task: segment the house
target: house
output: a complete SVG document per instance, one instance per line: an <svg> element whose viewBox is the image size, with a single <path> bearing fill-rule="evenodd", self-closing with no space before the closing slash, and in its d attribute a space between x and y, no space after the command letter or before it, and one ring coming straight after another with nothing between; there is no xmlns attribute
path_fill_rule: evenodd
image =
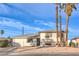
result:
<svg viewBox="0 0 79 59"><path fill-rule="evenodd" d="M77 41L77 38L73 38L71 41L71 42L76 43L77 43L76 39Z"/></svg>
<svg viewBox="0 0 79 59"><path fill-rule="evenodd" d="M70 41L73 42L78 45L76 46L79 47L79 37L75 37L77 38L74 38Z"/></svg>
<svg viewBox="0 0 79 59"><path fill-rule="evenodd" d="M48 31L40 31L40 32L36 34L24 35L13 37L13 43L12 41L13 46L19 46L17 47L21 46L19 47L28 46L45 46L46 45L55 46L57 42L56 35L56 31L50 30L46 30ZM65 33L66 32L62 31L62 42L65 41ZM58 41L60 42L60 34L58 37Z"/></svg>
<svg viewBox="0 0 79 59"><path fill-rule="evenodd" d="M31 34L29 35L25 35L17 36L12 39L12 45L17 47L30 46L36 46L37 44L37 46L41 44L38 44L37 40L38 42L39 40L39 35L37 34Z"/></svg>
<svg viewBox="0 0 79 59"><path fill-rule="evenodd" d="M56 31L52 30L46 30L48 31L43 31L39 32L40 36L40 40L41 44L39 45L44 45L42 44L47 45L49 45L47 44L54 46L55 46L57 42L57 37L56 39L57 36ZM58 34L58 40L59 42L62 41L64 44L65 40L66 36L65 37L65 33L66 32L62 31L62 39L61 41L60 39L60 31Z"/></svg>

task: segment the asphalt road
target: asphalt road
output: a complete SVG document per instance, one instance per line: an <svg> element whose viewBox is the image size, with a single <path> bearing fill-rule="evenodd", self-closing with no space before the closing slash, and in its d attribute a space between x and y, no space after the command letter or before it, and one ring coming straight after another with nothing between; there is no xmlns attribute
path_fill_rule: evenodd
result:
<svg viewBox="0 0 79 59"><path fill-rule="evenodd" d="M79 48L63 48L64 47L56 48L56 47L48 47L48 48L38 48L38 49L37 48L31 48L31 47L19 48L17 49L16 47L10 47L10 48L0 48L0 56L79 56ZM19 50L18 49L19 49Z"/></svg>
<svg viewBox="0 0 79 59"><path fill-rule="evenodd" d="M9 55L10 56L79 56L79 53L75 52L76 53L72 52L74 53L70 52L65 53L67 52L54 52L52 53L31 53L29 54L25 53L21 54L17 54Z"/></svg>

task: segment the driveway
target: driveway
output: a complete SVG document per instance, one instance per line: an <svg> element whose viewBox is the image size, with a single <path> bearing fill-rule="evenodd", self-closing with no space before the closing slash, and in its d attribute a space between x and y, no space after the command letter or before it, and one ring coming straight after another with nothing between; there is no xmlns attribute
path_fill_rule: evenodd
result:
<svg viewBox="0 0 79 59"><path fill-rule="evenodd" d="M0 48L0 56L4 56L9 54L15 49L17 48L15 47L7 47L3 48Z"/></svg>

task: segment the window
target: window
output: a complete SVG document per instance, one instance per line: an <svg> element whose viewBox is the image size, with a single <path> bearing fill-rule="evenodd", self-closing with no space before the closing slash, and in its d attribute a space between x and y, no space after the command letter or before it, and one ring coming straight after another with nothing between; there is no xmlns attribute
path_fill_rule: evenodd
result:
<svg viewBox="0 0 79 59"><path fill-rule="evenodd" d="M46 38L48 38L50 37L46 35Z"/></svg>
<svg viewBox="0 0 79 59"><path fill-rule="evenodd" d="M28 43L33 41L31 40L33 39L28 39L27 41Z"/></svg>
<svg viewBox="0 0 79 59"><path fill-rule="evenodd" d="M52 37L52 33L46 33L45 37L47 38Z"/></svg>

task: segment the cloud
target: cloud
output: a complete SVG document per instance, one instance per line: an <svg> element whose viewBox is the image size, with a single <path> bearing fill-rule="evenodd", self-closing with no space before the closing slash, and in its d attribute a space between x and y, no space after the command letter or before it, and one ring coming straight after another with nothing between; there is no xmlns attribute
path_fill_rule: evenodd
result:
<svg viewBox="0 0 79 59"><path fill-rule="evenodd" d="M38 20L33 21L38 24L47 26L52 27L54 26L55 28L56 23L52 22L47 22L40 20L42 21Z"/></svg>
<svg viewBox="0 0 79 59"><path fill-rule="evenodd" d="M32 26L25 24L21 23L23 22L17 21L12 20L14 19L6 18L2 18L1 22L0 20L0 25L8 26L11 27L15 28L20 29L23 27L27 30L34 30L39 31L44 30L44 29L37 27Z"/></svg>
<svg viewBox="0 0 79 59"><path fill-rule="evenodd" d="M34 29L35 31L42 31L42 30L46 30L42 28L39 28L39 27L34 27L34 26L31 26L26 24L24 24L22 22L19 21L15 21L14 19L6 18L5 17L3 18L3 17L0 17L0 19L2 19L2 20L0 20L0 25L3 25L3 26L13 27L13 28L16 28L16 29L21 30L23 26L24 27L26 31L30 31L30 32L33 32ZM49 22L45 22L45 21L39 21L39 20L35 20L34 22L37 24L39 24L39 25L44 25L53 28L53 27L56 27L56 23L55 22L51 22L49 21ZM69 27L69 35L76 36L79 34L79 30L71 27ZM66 26L65 24L62 24L62 29L65 30ZM15 34L18 34L19 32L17 32ZM9 30L7 30L8 32L7 33L9 32ZM11 31L10 31L11 32ZM11 34L11 33L10 33ZM20 33L21 34L21 33Z"/></svg>

